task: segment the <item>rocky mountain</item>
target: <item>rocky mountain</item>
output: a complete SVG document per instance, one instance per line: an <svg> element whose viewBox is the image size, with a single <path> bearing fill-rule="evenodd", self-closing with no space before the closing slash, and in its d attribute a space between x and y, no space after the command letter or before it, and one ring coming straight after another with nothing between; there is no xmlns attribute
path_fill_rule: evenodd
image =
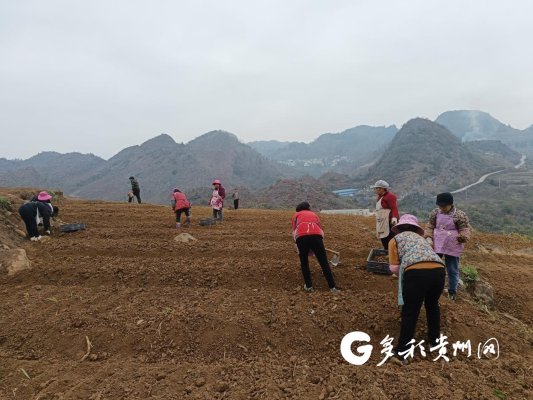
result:
<svg viewBox="0 0 533 400"><path fill-rule="evenodd" d="M455 135L464 141L485 140L500 140L522 154L533 156L533 126L522 131L505 124L485 112L473 110L459 110L457 111L450 111L443 113L437 117L436 122L446 127Z"/></svg>
<svg viewBox="0 0 533 400"><path fill-rule="evenodd" d="M383 127L358 126L339 133L328 133L320 136L309 144L298 142L261 141L248 143L249 145L265 156L275 161L292 167L303 173L309 174L317 177L329 171L345 173L352 173L355 168L371 161L377 157L380 150L382 151L398 131L395 126Z"/></svg>
<svg viewBox="0 0 533 400"><path fill-rule="evenodd" d="M85 179L92 174L92 172L105 165L106 161L101 158L91 154L72 153L62 154L55 152L43 152L26 160L12 160L0 159L0 186L11 187L17 186L46 187L61 188L68 192L74 191L80 184Z"/></svg>
<svg viewBox="0 0 533 400"><path fill-rule="evenodd" d="M500 164L490 162L473 152L445 127L441 125L425 119L417 118L409 121L402 127L379 160L370 168L365 178L367 182L372 182L378 179L385 179L398 191L405 193L412 192L434 193L440 190L452 190L475 181L483 174L501 168Z"/></svg>
<svg viewBox="0 0 533 400"><path fill-rule="evenodd" d="M128 176L132 175L137 178L141 186L141 197L152 202L166 202L171 189L176 186L186 190L200 187L209 188L213 178L221 179L225 186L244 186L255 189L265 186L287 175L282 167L262 156L248 146L242 143L232 134L222 131L214 131L201 136L186 144L177 143L168 135L162 134L138 146L134 146L124 149L94 171L72 194L81 197L114 200L123 200L129 188Z"/></svg>

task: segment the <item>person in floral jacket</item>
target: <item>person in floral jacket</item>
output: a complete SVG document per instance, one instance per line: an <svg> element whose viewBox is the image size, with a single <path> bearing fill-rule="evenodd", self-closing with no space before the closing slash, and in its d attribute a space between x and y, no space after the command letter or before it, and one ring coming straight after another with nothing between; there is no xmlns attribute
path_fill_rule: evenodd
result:
<svg viewBox="0 0 533 400"><path fill-rule="evenodd" d="M396 351L397 356L404 356L409 347L409 342L414 339L418 317L423 303L425 305L428 329L427 333L430 346L435 346L440 335L440 314L439 299L444 287L445 277L444 264L440 257L436 254L429 243L423 237L424 231L419 225L416 217L409 214L404 214L392 229L396 235L390 240L388 247L390 268L391 272L398 273L398 304L402 305L400 334Z"/></svg>
<svg viewBox="0 0 533 400"><path fill-rule="evenodd" d="M471 228L468 217L465 212L458 209L454 206L454 201L452 193L440 193L435 200L438 207L431 212L429 218L424 235L437 254L444 258L446 269L448 276L448 295L451 300L456 300L460 268L459 264L461 255L464 250L465 243L470 239L471 233Z"/></svg>

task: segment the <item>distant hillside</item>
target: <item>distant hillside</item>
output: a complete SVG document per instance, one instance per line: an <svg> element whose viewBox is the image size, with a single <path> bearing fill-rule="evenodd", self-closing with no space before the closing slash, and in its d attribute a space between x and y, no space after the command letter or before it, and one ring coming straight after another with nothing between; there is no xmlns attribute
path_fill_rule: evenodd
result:
<svg viewBox="0 0 533 400"><path fill-rule="evenodd" d="M299 179L287 179L279 181L271 186L260 191L256 196L256 206L262 208L294 208L299 202L308 201L314 210L329 209L349 208L354 206L350 200L341 198L331 193L330 189L324 187L317 179L307 176Z"/></svg>
<svg viewBox="0 0 533 400"><path fill-rule="evenodd" d="M521 158L521 154L500 141L494 140L475 140L477 141L465 142L464 145L469 151L485 160L486 162L510 168L518 164Z"/></svg>
<svg viewBox="0 0 533 400"><path fill-rule="evenodd" d="M9 187L21 186L34 187L45 187L62 188L65 192L70 192L78 188L81 182L85 179L94 171L105 165L106 161L101 158L91 154L72 153L62 154L55 152L43 152L26 160L12 160L0 159L0 186Z"/></svg>
<svg viewBox="0 0 533 400"><path fill-rule="evenodd" d="M397 190L405 193L412 192L434 193L440 190L452 190L476 180L485 173L490 172L498 168L495 164L489 162L475 154L447 129L443 126L425 119L418 118L409 121L403 126L389 145L381 158L370 168L366 177L366 182L372 182L378 179L385 179Z"/></svg>
<svg viewBox="0 0 533 400"><path fill-rule="evenodd" d="M138 179L141 187L141 197L148 202L167 202L169 190L177 186L186 190L199 187L210 189L213 178L221 179L226 186L245 186L255 190L269 185L282 178L294 176L293 172L288 168L269 160L238 140L234 135L223 131L214 131L201 136L186 144L176 143L170 136L163 134L151 139L140 145L126 148L107 161L95 156L76 153L62 154L50 152L40 154L27 160L10 160L0 159L0 186L10 187L19 186L62 188L65 194L87 198L111 200L124 200L130 187L128 177L132 175Z"/></svg>
<svg viewBox="0 0 533 400"><path fill-rule="evenodd" d="M533 156L533 128L531 127L522 131L514 128L509 125L504 124L489 114L485 112L473 110L460 110L456 111L449 111L439 115L435 122L447 127L452 133L464 141L483 140L500 140L522 154Z"/></svg>
<svg viewBox="0 0 533 400"><path fill-rule="evenodd" d="M276 161L293 167L302 172L315 176L319 176L329 171L351 173L356 167L369 162L376 158L379 154L392 139L397 131L396 126L382 127L358 126L339 133L331 133L323 134L309 144L298 142L259 141L248 144L265 156Z"/></svg>
<svg viewBox="0 0 533 400"><path fill-rule="evenodd" d="M169 135L161 135L142 144L125 149L113 157L101 168L78 190L74 194L82 197L122 200L129 188L128 176L133 175L138 179L141 187L141 197L153 202L166 202L169 190L176 186L186 190L198 187L210 188L213 178L221 179L225 186L245 186L255 189L265 186L285 176L282 168L239 141L234 135L221 131L214 131L201 136L186 144L177 144Z"/></svg>

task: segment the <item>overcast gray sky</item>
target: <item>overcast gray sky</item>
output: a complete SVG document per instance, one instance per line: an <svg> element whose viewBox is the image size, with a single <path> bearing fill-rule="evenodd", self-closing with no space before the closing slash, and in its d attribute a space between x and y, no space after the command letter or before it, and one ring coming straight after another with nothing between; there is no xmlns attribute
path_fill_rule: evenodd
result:
<svg viewBox="0 0 533 400"><path fill-rule="evenodd" d="M310 141L324 132L338 132L357 125L400 125L416 115L434 119L442 112L455 109L480 109L521 130L533 124L533 22L533 2L526 0L440 0L362 0L174 1L96 0L86 1L64 0L0 0L0 157L26 158L44 150L89 152L107 158L124 148L165 132L183 143L210 130L223 129L234 133L243 141L269 139Z"/></svg>

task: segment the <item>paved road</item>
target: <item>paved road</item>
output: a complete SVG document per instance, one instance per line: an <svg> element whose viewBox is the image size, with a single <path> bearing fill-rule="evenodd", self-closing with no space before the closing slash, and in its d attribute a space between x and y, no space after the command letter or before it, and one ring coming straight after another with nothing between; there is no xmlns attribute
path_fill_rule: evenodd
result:
<svg viewBox="0 0 533 400"><path fill-rule="evenodd" d="M453 194L462 192L485 181L487 177L488 177L495 174L497 174L507 170L506 169L502 169L494 172L483 175L479 180L474 183L470 184L466 186L451 192ZM526 155L522 155L521 159L519 164L515 165L514 168L517 169L524 165L526 159Z"/></svg>

